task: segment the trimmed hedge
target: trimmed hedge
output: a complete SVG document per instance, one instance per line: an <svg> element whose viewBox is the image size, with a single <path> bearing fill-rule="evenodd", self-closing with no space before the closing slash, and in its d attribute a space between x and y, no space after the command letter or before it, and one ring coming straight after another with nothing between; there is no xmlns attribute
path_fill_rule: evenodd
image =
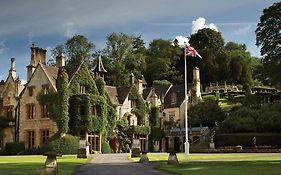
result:
<svg viewBox="0 0 281 175"><path fill-rule="evenodd" d="M44 153L50 151L54 151L58 153L65 154L77 154L77 151L79 147L79 137L74 136L70 135L66 135L63 137L59 137L56 135L50 139L43 145L41 149L42 153Z"/></svg>
<svg viewBox="0 0 281 175"><path fill-rule="evenodd" d="M111 153L111 149L108 143L104 141L102 141L102 149L101 150L103 154L107 154Z"/></svg>
<svg viewBox="0 0 281 175"><path fill-rule="evenodd" d="M25 146L24 142L8 142L7 144L6 142L5 151L8 153L6 154L12 155L16 155L21 152L25 150Z"/></svg>
<svg viewBox="0 0 281 175"><path fill-rule="evenodd" d="M252 147L254 146L253 139L255 136L256 140L256 146L268 146L281 147L281 134L279 133L235 133L233 134L216 134L215 139L215 143L217 147L228 146L235 146L240 145L244 147Z"/></svg>

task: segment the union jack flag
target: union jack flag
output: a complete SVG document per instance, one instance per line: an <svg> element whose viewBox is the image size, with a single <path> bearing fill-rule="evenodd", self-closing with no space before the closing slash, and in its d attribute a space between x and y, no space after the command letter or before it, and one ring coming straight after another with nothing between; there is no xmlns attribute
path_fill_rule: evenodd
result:
<svg viewBox="0 0 281 175"><path fill-rule="evenodd" d="M192 47L186 45L185 47L186 57L198 57L202 59L201 55Z"/></svg>

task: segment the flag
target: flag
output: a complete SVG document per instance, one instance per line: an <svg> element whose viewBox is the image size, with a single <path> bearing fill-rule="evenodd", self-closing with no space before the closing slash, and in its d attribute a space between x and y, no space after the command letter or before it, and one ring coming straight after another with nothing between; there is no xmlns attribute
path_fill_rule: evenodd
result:
<svg viewBox="0 0 281 175"><path fill-rule="evenodd" d="M185 53L186 57L198 57L202 59L201 55L192 47L186 45L185 48Z"/></svg>

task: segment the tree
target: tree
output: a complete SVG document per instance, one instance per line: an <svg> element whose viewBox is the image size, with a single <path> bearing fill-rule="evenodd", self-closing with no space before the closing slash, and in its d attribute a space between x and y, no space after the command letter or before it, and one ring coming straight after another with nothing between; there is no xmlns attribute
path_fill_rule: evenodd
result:
<svg viewBox="0 0 281 175"><path fill-rule="evenodd" d="M280 70L281 64L281 44L280 46L281 40L281 12L280 14L281 8L281 2L278 2L263 10L263 13L260 18L260 21L257 26L256 33L256 45L261 47L261 55L263 56L262 60L266 71L271 83L280 87L281 83L281 68Z"/></svg>
<svg viewBox="0 0 281 175"><path fill-rule="evenodd" d="M83 60L84 60L89 68L92 68L93 66L91 63L91 56L95 46L92 42L88 41L88 40L85 36L81 35L76 35L66 41L66 43L56 46L52 51L53 58L60 54L65 54L67 58L66 63L66 68L68 72L73 73Z"/></svg>
<svg viewBox="0 0 281 175"><path fill-rule="evenodd" d="M200 67L201 71L202 83L207 83L215 81L223 81L227 78L223 76L221 76L221 74L228 75L226 74L228 67L228 65L227 67L229 61L224 48L224 40L219 32L215 31L214 30L205 28L200 30L196 33L191 35L190 38L189 42L191 45L193 47L200 53L204 60L200 63L195 63L194 59L190 60L188 60L188 70L189 70L188 74L192 76L192 69L196 66ZM189 79L193 78L189 75ZM219 69L222 68L224 69Z"/></svg>
<svg viewBox="0 0 281 175"><path fill-rule="evenodd" d="M182 76L179 71L176 67L180 59L180 54L182 54L182 49L180 50L177 46L173 46L171 40L155 39L149 45L147 56L147 67L145 75L146 80L148 84L148 85L152 85L153 81L156 80L166 80L174 84L179 84L177 83L183 82Z"/></svg>

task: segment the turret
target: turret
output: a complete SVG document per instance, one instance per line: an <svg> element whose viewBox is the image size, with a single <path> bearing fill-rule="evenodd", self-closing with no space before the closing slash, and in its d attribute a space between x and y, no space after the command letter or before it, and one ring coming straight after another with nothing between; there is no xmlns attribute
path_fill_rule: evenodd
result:
<svg viewBox="0 0 281 175"><path fill-rule="evenodd" d="M65 58L62 52L60 55L56 56L56 67L58 68L66 66L65 65Z"/></svg>
<svg viewBox="0 0 281 175"><path fill-rule="evenodd" d="M100 53L99 53L96 66L95 67L93 71L93 72L95 76L95 77L99 77L104 78L104 74L107 73L107 72L104 67L102 62L101 55Z"/></svg>
<svg viewBox="0 0 281 175"><path fill-rule="evenodd" d="M199 68L195 67L193 70L193 82L196 93L196 97L202 98L201 97L201 93L200 86L201 88L200 81L200 75Z"/></svg>
<svg viewBox="0 0 281 175"><path fill-rule="evenodd" d="M9 73L10 73L14 80L16 80L16 75L15 62L15 58L11 58L11 63Z"/></svg>

